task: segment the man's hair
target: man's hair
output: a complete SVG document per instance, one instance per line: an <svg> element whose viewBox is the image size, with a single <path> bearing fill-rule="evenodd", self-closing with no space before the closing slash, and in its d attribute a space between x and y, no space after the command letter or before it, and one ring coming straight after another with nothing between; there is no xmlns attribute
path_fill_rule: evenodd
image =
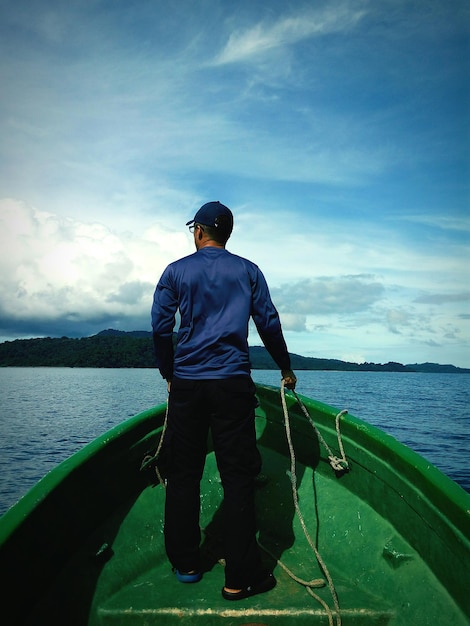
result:
<svg viewBox="0 0 470 626"><path fill-rule="evenodd" d="M232 224L228 217L224 215L221 215L216 218L216 227L202 225L204 230L211 239L219 243L224 245L230 237L232 230Z"/></svg>

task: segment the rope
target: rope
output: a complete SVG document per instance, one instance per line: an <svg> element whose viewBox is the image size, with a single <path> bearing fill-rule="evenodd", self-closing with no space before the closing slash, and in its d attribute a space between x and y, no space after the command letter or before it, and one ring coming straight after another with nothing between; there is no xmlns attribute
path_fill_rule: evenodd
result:
<svg viewBox="0 0 470 626"><path fill-rule="evenodd" d="M334 471L343 472L349 470L349 465L344 452L340 430L340 418L349 412L347 410L343 410L336 415L335 424L339 449L341 454L341 458L339 458L335 455L333 453L313 421L307 409L296 392L293 389L292 391L302 411L307 418L325 449L327 450L329 462Z"/></svg>
<svg viewBox="0 0 470 626"><path fill-rule="evenodd" d="M319 588L325 586L325 582L323 578L314 579L307 581L297 576L280 560L269 550L262 544L258 542L259 546L273 559L274 559L279 566L296 582L308 588Z"/></svg>
<svg viewBox="0 0 470 626"><path fill-rule="evenodd" d="M284 413L286 434L290 453L291 465L291 483L293 496L294 506L305 536L316 557L317 561L326 577L335 607L337 623L337 626L341 626L341 619L340 608L336 590L332 579L328 569L319 552L309 534L299 505L297 487L296 464L295 453L292 441L289 416L285 394L285 383L282 379L281 388L281 400ZM332 457L336 459L316 427L307 410L294 391L294 394L300 405L304 413L308 418L319 438L328 451L330 462ZM325 602L312 592L311 588L307 586L307 591L320 602L327 612L330 626L333 626L333 618L331 610ZM344 451L341 444L341 449L343 457L342 461L347 463L344 455ZM339 419L343 413L337 415L337 422L339 426ZM337 428L337 433L339 432L339 428Z"/></svg>
<svg viewBox="0 0 470 626"><path fill-rule="evenodd" d="M154 455L146 455L143 460L140 469L141 471L149 466L152 462L157 461L159 455L162 447L167 426L168 420L168 399L166 409L164 422L157 449ZM166 484L160 473L159 469L157 464L155 464L155 471L160 484L164 488L166 488Z"/></svg>
<svg viewBox="0 0 470 626"><path fill-rule="evenodd" d="M334 626L332 613L330 608L325 601L312 590L312 588L319 588L324 586L325 582L322 578L306 581L298 577L279 559L262 544L258 542L261 549L274 559L279 566L284 570L291 579L305 587L309 594L322 605L327 615L329 622L329 626Z"/></svg>

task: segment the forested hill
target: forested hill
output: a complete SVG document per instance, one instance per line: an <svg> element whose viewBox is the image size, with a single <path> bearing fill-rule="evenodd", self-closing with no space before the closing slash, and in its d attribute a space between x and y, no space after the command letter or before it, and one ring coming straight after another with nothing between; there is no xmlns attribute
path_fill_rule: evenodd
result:
<svg viewBox="0 0 470 626"><path fill-rule="evenodd" d="M9 366L36 367L40 366L59 367L126 368L150 368L155 367L152 338L151 333L146 331L127 332L112 330L105 330L91 337L79 338L43 338L8 341L0 344L0 366ZM291 354L292 369L298 370L378 371L452 373L470 373L470 369L458 368L452 365L442 365L430 363L406 365L393 362L382 364L367 363L359 364L330 359L314 358ZM263 346L250 347L250 358L253 369L278 369Z"/></svg>

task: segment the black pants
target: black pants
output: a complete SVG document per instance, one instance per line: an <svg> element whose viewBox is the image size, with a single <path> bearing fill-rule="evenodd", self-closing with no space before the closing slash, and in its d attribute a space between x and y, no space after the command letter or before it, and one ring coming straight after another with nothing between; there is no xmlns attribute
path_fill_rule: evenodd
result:
<svg viewBox="0 0 470 626"><path fill-rule="evenodd" d="M257 582L265 576L256 539L256 528L254 494L255 478L261 468L261 458L256 445L254 410L256 406L255 387L250 377L217 380L193 380L173 379L169 400L168 424L165 439L168 462L165 516L165 543L168 557L173 566L182 571L201 570L199 547L201 538L199 522L200 508L200 482L203 472L207 450L208 431L211 431L217 463L224 491L224 510L225 583L227 587L240 588Z"/></svg>

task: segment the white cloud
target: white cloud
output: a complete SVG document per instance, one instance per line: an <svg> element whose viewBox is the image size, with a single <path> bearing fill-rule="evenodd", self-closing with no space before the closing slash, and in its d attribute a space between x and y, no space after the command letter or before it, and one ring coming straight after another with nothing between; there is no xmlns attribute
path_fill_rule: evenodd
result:
<svg viewBox="0 0 470 626"><path fill-rule="evenodd" d="M401 218L403 221L407 221L411 223L421 224L427 226L435 227L444 230L451 230L460 231L464 233L470 234L470 220L467 215L461 216L452 213L442 214L430 214L429 213L422 215L408 215Z"/></svg>
<svg viewBox="0 0 470 626"><path fill-rule="evenodd" d="M275 300L280 312L321 315L338 314L342 315L362 312L370 307L384 296L384 286L372 276L363 276L344 276L322 277L308 279L283 285L279 288L272 289L272 296Z"/></svg>
<svg viewBox="0 0 470 626"><path fill-rule="evenodd" d="M409 312L404 310L393 308L386 311L386 317L389 330L393 333L401 332L397 329L404 326L410 326L413 320Z"/></svg>
<svg viewBox="0 0 470 626"><path fill-rule="evenodd" d="M390 268L381 276L364 272L357 260L357 250L346 245L339 258L334 244L339 232L332 231L330 238L317 236L313 249L308 231L293 237L278 226L289 222L265 222L240 210L241 218L237 222L229 250L255 260L267 276L291 351L301 354L351 360L350 355L360 355L362 360L419 362L418 354L444 347L447 353L461 351L469 343L464 294L449 287L448 295L436 294L434 276L440 261L436 258L426 274ZM118 232L98 222L84 222L37 210L19 201L7 200L0 203L0 293L0 328L3 335L23 336L91 334L108 327L132 330L149 328L151 300L155 284L167 263L194 251L192 240L182 226L175 228L156 222L137 232ZM398 253L386 246L375 261L383 265L385 257L395 264ZM326 257L331 274L319 275L316 259ZM412 268L425 265L416 252L407 262ZM453 354L444 360L466 366ZM260 343L255 333L251 331L250 342ZM346 268L360 272L345 275L340 272ZM356 240L357 249L365 249L364 241ZM368 265L372 257L367 255L361 262Z"/></svg>
<svg viewBox="0 0 470 626"><path fill-rule="evenodd" d="M464 292L462 293L449 293L445 294L441 293L429 293L425 295L421 295L415 299L415 302L421 304L427 304L444 305L449 303L458 302L465 302L470 304L470 292Z"/></svg>
<svg viewBox="0 0 470 626"><path fill-rule="evenodd" d="M365 14L364 10L351 9L348 3L342 3L335 6L329 6L320 10L305 10L294 15L284 16L273 22L261 22L244 30L232 32L224 48L214 61L214 65L222 65L239 62L248 62L273 49L291 45L308 38L346 31L355 26Z"/></svg>
<svg viewBox="0 0 470 626"><path fill-rule="evenodd" d="M280 315L282 326L284 331L304 332L308 330L306 324L307 320L307 316L303 314L299 313L287 312L281 312Z"/></svg>
<svg viewBox="0 0 470 626"><path fill-rule="evenodd" d="M0 290L2 294L1 319L16 320L19 325L34 322L59 320L66 318L77 324L93 318L149 318L153 289L163 269L175 256L190 253L190 239L180 232L176 232L161 224L154 226L140 236L114 232L100 223L86 223L39 211L21 202L5 199L0 205Z"/></svg>

